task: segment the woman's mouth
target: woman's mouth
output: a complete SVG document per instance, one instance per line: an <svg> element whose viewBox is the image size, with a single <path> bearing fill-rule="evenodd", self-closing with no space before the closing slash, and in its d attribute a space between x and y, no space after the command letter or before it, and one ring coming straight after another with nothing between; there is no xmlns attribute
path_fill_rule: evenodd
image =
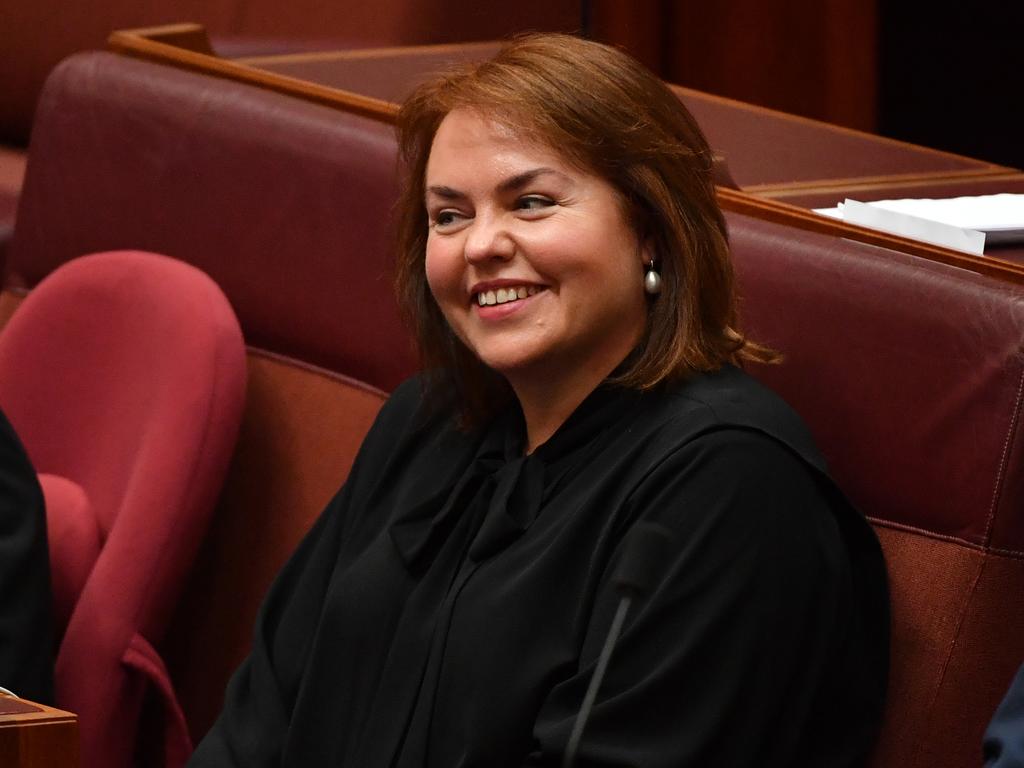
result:
<svg viewBox="0 0 1024 768"><path fill-rule="evenodd" d="M475 294L475 302L480 306L487 306L503 304L527 298L544 289L537 286L524 286L512 286L504 287L493 290L482 291Z"/></svg>

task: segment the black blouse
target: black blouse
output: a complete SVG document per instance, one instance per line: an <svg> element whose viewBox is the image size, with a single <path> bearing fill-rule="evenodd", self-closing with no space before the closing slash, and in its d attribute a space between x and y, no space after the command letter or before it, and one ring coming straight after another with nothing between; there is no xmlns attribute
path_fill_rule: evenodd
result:
<svg viewBox="0 0 1024 768"><path fill-rule="evenodd" d="M222 715L193 756L192 767L383 768L558 765L619 599L609 582L621 556L624 536L640 521L658 522L673 533L672 557L653 592L632 608L584 734L577 766L849 766L863 761L881 711L888 657L888 607L883 560L873 532L833 486L805 428L783 401L732 367L656 392L643 394L606 385L596 389L546 444L524 457L524 426L519 408L511 408L483 431L458 432L450 414L427 412L418 380L403 384L381 410L346 483L274 583L258 618L252 652L230 682Z"/></svg>

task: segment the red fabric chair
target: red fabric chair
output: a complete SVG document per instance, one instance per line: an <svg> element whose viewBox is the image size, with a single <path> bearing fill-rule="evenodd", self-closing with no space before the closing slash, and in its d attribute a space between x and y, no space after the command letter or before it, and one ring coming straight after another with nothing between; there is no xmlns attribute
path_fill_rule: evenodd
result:
<svg viewBox="0 0 1024 768"><path fill-rule="evenodd" d="M132 764L140 712L146 691L155 690L164 704L168 765L182 764L190 752L187 730L162 660L154 646L159 644L213 509L236 438L244 398L245 354L240 329L228 302L214 282L197 269L174 259L138 252L112 252L75 259L51 274L26 298L0 334L0 400L47 486L57 610L73 606L56 661L57 704L80 715L82 768L116 768ZM93 524L98 532L99 550L94 536L81 534Z"/></svg>

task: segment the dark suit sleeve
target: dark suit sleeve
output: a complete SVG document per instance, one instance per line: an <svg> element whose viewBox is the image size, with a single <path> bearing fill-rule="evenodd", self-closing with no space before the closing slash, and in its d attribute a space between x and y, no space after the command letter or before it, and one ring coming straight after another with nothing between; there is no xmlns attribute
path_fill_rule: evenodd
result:
<svg viewBox="0 0 1024 768"><path fill-rule="evenodd" d="M1024 665L1022 665L988 727L984 737L983 748L986 768L1024 768Z"/></svg>
<svg viewBox="0 0 1024 768"><path fill-rule="evenodd" d="M784 448L762 435L733 431L704 435L681 449L642 482L633 499L637 519L657 522L674 532L673 555L653 593L637 604L628 618L581 742L576 766L634 766L674 768L721 765L734 768L807 765L851 766L868 745L843 737L823 746L807 735L818 731L824 740L839 732L844 703L832 702L828 723L818 721L818 703L839 663L845 615L850 612L849 577L841 536L828 504L810 471ZM619 599L606 579L597 596L578 673L553 688L542 706L533 732L537 748L527 765L557 766ZM613 573L621 551L612 558L607 572Z"/></svg>
<svg viewBox="0 0 1024 768"><path fill-rule="evenodd" d="M53 703L52 602L44 500L34 468L6 416L0 413L0 684L24 698L44 703Z"/></svg>

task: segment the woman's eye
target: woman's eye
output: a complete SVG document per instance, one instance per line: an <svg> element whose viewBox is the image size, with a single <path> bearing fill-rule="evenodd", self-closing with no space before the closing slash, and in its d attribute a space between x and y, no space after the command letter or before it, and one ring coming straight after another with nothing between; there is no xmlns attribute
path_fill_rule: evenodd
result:
<svg viewBox="0 0 1024 768"><path fill-rule="evenodd" d="M450 210L442 210L434 216L433 224L435 228L442 229L450 227L456 224L461 218L460 214L458 212Z"/></svg>
<svg viewBox="0 0 1024 768"><path fill-rule="evenodd" d="M517 202L517 207L522 210L526 210L530 211L543 209L555 205L554 201L545 197L533 195L520 198Z"/></svg>

